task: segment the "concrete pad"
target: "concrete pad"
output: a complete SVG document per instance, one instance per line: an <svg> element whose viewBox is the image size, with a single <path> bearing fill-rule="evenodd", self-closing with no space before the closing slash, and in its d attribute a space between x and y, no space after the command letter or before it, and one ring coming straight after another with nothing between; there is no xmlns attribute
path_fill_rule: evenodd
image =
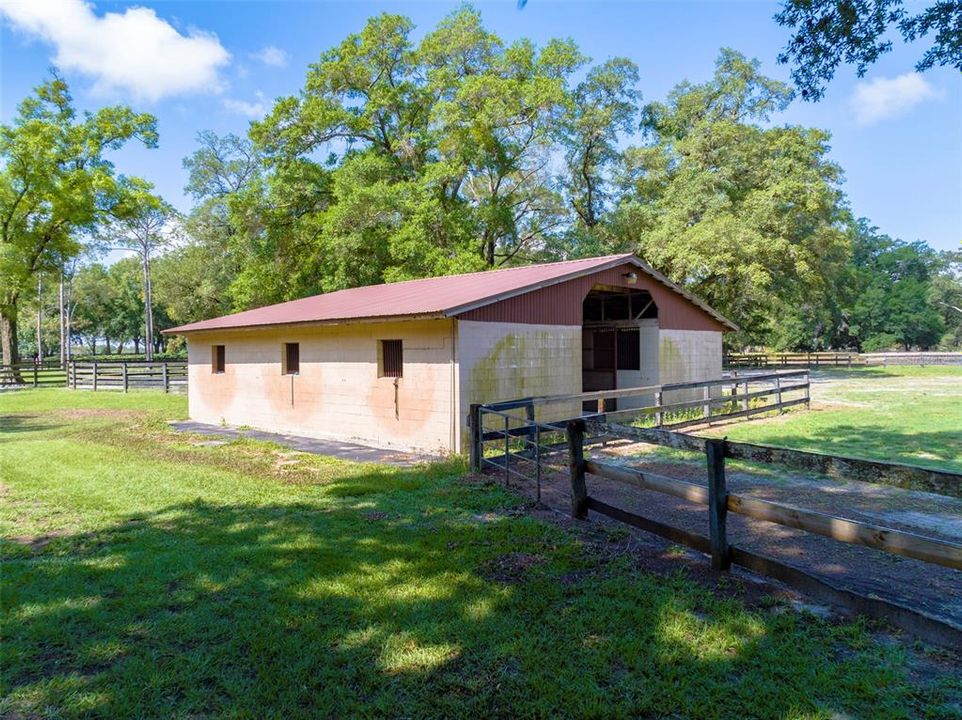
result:
<svg viewBox="0 0 962 720"><path fill-rule="evenodd" d="M175 421L168 424L176 431L193 433L220 438L237 439L251 439L270 442L298 451L356 462L367 462L384 464L402 467L409 467L425 462L435 461L440 458L426 455L418 455L331 439L320 439L291 435L270 433L258 430L208 424L192 421ZM218 444L212 440L211 445Z"/></svg>

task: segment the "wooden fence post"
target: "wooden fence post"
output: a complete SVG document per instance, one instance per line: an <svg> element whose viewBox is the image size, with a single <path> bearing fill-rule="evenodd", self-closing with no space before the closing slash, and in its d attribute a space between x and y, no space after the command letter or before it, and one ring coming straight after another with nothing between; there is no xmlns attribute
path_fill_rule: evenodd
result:
<svg viewBox="0 0 962 720"><path fill-rule="evenodd" d="M780 381L779 377L775 377L775 383L776 403L781 406L782 402L782 393ZM778 411L782 411L780 406Z"/></svg>
<svg viewBox="0 0 962 720"><path fill-rule="evenodd" d="M581 419L574 419L567 423L567 435L570 477L572 492L572 517L578 519L587 519L587 492L585 480L585 467L583 449L585 422Z"/></svg>
<svg viewBox="0 0 962 720"><path fill-rule="evenodd" d="M506 488L509 484L510 460L510 428L508 415L505 412L504 419L504 481Z"/></svg>
<svg viewBox="0 0 962 720"><path fill-rule="evenodd" d="M33 369L33 387L36 388L38 387L38 364L35 363Z"/></svg>
<svg viewBox="0 0 962 720"><path fill-rule="evenodd" d="M709 385L705 385L703 392L704 399L705 401L703 409L703 417L706 419L710 418L711 412L711 389Z"/></svg>
<svg viewBox="0 0 962 720"><path fill-rule="evenodd" d="M162 366L162 374L163 388L165 393L169 392L169 388L168 367L167 361L163 361ZM292 380L293 382L293 375Z"/></svg>
<svg viewBox="0 0 962 720"><path fill-rule="evenodd" d="M122 364L122 372L123 392L126 393L128 392L128 365L125 360Z"/></svg>
<svg viewBox="0 0 962 720"><path fill-rule="evenodd" d="M749 380L745 378L743 385L742 410L747 412L749 408L749 401L748 397L749 389Z"/></svg>
<svg viewBox="0 0 962 720"><path fill-rule="evenodd" d="M481 404L473 403L469 409L469 416L468 420L470 433L469 448L469 455L470 467L473 472L481 472L482 443L481 416L480 412Z"/></svg>
<svg viewBox="0 0 962 720"><path fill-rule="evenodd" d="M70 360L68 367L68 386L75 390L76 388L76 360Z"/></svg>
<svg viewBox="0 0 962 720"><path fill-rule="evenodd" d="M92 364L93 377L92 382L92 387L93 391L98 391L98 372L97 363L95 360Z"/></svg>
<svg viewBox="0 0 962 720"><path fill-rule="evenodd" d="M727 539L727 495L725 473L725 440L711 439L705 441L708 471L709 507L709 528L712 568L717 571L729 570L731 563L731 554Z"/></svg>
<svg viewBox="0 0 962 720"><path fill-rule="evenodd" d="M663 423L663 414L661 409L663 398L661 390L654 393L654 401L656 406L655 419L656 427L661 427Z"/></svg>

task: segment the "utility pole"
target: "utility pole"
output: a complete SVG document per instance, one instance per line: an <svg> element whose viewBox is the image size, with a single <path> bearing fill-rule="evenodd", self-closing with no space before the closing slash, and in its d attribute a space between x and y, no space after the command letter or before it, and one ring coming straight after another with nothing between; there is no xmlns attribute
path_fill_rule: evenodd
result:
<svg viewBox="0 0 962 720"><path fill-rule="evenodd" d="M152 293L150 271L150 242L149 233L146 233L142 246L142 259L144 279L145 299L145 359L150 362L153 358L153 345L154 335L153 326Z"/></svg>
<svg viewBox="0 0 962 720"><path fill-rule="evenodd" d="M42 274L38 273L37 319L36 332L36 356L38 365L43 359L42 334Z"/></svg>
<svg viewBox="0 0 962 720"><path fill-rule="evenodd" d="M64 272L62 267L61 269L60 276L58 301L59 315L59 332L60 364L61 368L66 368L67 364L66 332L65 313L64 280Z"/></svg>

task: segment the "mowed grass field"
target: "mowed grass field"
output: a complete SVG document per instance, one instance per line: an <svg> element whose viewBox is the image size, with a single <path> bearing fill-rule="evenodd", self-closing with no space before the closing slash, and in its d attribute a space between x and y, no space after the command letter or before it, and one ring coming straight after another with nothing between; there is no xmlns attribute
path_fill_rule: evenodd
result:
<svg viewBox="0 0 962 720"><path fill-rule="evenodd" d="M790 411L778 416L719 426L702 434L728 437L734 441L756 442L819 452L918 465L962 473L962 367L891 367L871 366L852 370L812 371L811 410Z"/></svg>
<svg viewBox="0 0 962 720"><path fill-rule="evenodd" d="M641 571L624 533L576 530L529 515L520 497L465 473L459 461L403 470L346 463L293 452L265 443L238 441L216 447L167 429L166 420L185 417L185 399L146 391L123 395L57 389L0 394L0 550L3 564L0 716L12 718L137 717L191 718L396 717L945 718L962 716L962 688L956 659L874 631L863 622L834 622L796 611L775 597L753 598L733 579L699 583L682 568L658 576Z"/></svg>

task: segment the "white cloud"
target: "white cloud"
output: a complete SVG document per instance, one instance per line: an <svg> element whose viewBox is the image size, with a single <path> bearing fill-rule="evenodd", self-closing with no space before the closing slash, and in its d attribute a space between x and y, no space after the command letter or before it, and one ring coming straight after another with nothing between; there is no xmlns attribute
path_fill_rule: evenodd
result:
<svg viewBox="0 0 962 720"><path fill-rule="evenodd" d="M253 57L268 66L281 68L286 67L288 60L288 54L283 50L275 46L266 46L256 53L251 54Z"/></svg>
<svg viewBox="0 0 962 720"><path fill-rule="evenodd" d="M880 77L867 82L860 82L856 87L851 101L857 123L861 125L875 124L884 120L902 115L918 104L941 97L942 93L935 88L917 72L909 72L892 78Z"/></svg>
<svg viewBox="0 0 962 720"><path fill-rule="evenodd" d="M0 0L0 13L16 28L52 44L56 51L52 62L65 71L75 71L94 77L94 90L103 93L125 92L135 97L153 101L169 96L185 93L222 91L223 83L219 76L219 69L230 61L230 55L214 35L190 28L185 36L149 8L129 7L122 13L110 12L98 17L92 6L81 0Z"/></svg>
<svg viewBox="0 0 962 720"><path fill-rule="evenodd" d="M267 113L267 107L263 93L255 92L256 101L252 102L226 98L223 102L224 107L230 112L248 117L254 119L262 119Z"/></svg>

